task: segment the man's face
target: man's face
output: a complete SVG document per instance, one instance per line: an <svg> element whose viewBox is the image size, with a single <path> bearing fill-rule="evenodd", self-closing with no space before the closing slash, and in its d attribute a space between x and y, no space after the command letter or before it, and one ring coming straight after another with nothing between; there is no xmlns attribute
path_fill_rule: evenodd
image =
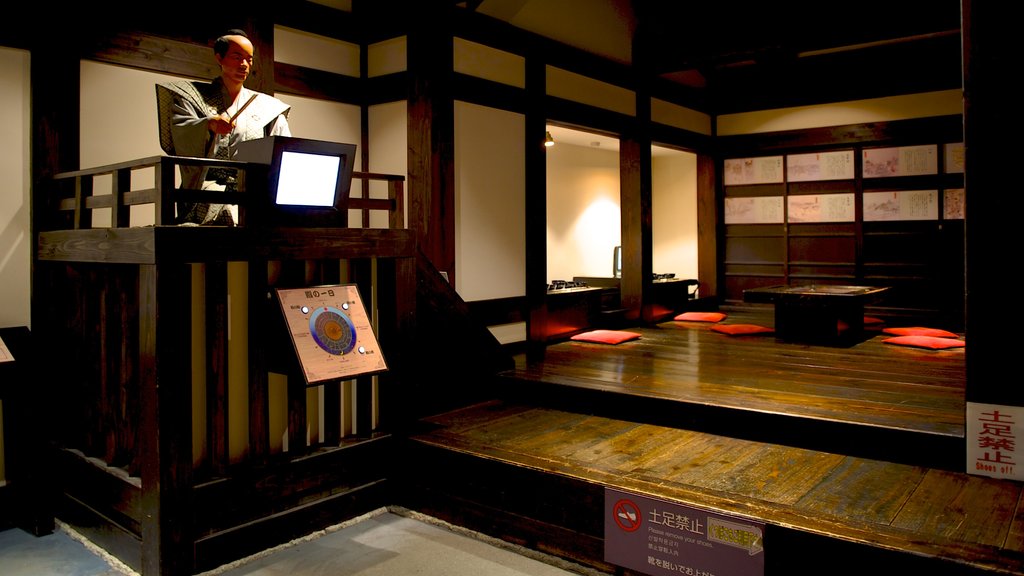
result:
<svg viewBox="0 0 1024 576"><path fill-rule="evenodd" d="M245 81L250 72L253 60L253 46L247 38L240 36L228 36L229 46L224 56L216 55L222 70L222 76L240 84Z"/></svg>

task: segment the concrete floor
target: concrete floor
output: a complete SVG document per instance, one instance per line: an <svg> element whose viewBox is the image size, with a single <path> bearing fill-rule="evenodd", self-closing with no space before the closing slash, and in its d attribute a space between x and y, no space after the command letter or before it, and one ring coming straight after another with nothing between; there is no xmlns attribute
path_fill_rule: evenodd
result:
<svg viewBox="0 0 1024 576"><path fill-rule="evenodd" d="M469 576L563 576L573 574L599 574L594 571L484 537L407 511L382 509L349 522L203 574L207 576L366 576L426 575ZM0 530L0 574L8 576L136 576L133 571L89 543L60 523L55 533L38 538L18 529Z"/></svg>

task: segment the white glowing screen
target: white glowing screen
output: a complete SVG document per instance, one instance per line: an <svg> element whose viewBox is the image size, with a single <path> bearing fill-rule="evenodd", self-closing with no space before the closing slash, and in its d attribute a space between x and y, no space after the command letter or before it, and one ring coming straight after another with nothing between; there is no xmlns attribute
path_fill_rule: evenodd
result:
<svg viewBox="0 0 1024 576"><path fill-rule="evenodd" d="M329 207L334 206L341 157L335 156L284 151L281 158L276 200L278 205L289 205Z"/></svg>

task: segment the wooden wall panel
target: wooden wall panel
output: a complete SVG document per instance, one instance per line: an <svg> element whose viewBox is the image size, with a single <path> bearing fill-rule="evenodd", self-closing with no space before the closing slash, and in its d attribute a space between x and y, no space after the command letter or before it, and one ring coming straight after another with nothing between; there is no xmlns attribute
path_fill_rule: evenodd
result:
<svg viewBox="0 0 1024 576"><path fill-rule="evenodd" d="M850 179L726 186L721 192L724 202L731 199L781 197L784 209L783 223L733 224L723 223L725 245L724 262L728 282L723 301L743 302L743 289L773 284L805 284L818 283L890 286L878 306L909 321L942 323L949 330L963 327L965 293L961 284L964 271L963 220L944 220L943 190L963 187L963 173L944 173L945 144L962 141L957 118L942 117L854 126L825 132L811 130L799 137L795 133L754 135L723 139L727 159L782 155L785 163L791 155L854 149L854 177ZM864 149L935 144L938 170L936 174L863 178L860 158ZM938 202L930 207L938 212L929 218L904 207L899 220L865 221L867 192L936 191ZM820 223L809 195L836 201L835 208L844 198L852 200L852 205L829 211L821 207ZM804 197L806 208L798 216L789 213L792 198Z"/></svg>

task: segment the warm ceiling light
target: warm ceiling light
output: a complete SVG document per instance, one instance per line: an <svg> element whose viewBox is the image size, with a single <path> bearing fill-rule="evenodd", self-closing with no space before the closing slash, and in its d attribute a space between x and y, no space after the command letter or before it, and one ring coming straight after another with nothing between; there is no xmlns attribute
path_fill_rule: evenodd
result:
<svg viewBox="0 0 1024 576"><path fill-rule="evenodd" d="M551 131L546 131L546 137L545 135L544 146L549 147L554 146L555 142L550 132Z"/></svg>

